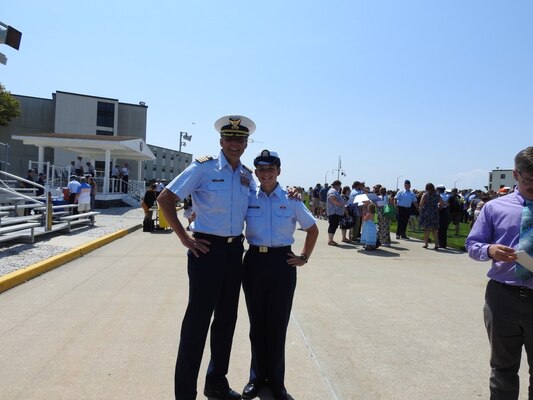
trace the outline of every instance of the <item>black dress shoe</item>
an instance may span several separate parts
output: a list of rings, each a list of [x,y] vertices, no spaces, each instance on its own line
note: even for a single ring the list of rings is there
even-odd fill
[[[242,395],[242,399],[252,399],[256,397],[257,397],[258,393],[261,388],[265,386],[265,383],[258,383],[250,382],[244,387]]]
[[[209,398],[214,398],[222,400],[239,400],[241,399],[241,395],[235,391],[228,387],[229,388],[217,389],[204,389],[204,395]]]

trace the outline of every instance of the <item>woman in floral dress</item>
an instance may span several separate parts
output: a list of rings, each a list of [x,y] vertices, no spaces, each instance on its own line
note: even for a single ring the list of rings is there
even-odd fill
[[[422,196],[420,203],[419,212],[420,213],[419,224],[424,230],[424,248],[428,248],[428,244],[430,231],[432,232],[435,243],[435,250],[439,249],[438,240],[439,212],[439,208],[443,206],[443,201],[438,193],[436,192],[435,187],[432,183],[426,183],[425,192]]]
[[[378,239],[384,247],[389,247],[391,243],[390,236],[390,219],[386,217],[383,213],[383,207],[385,204],[389,204],[389,197],[386,193],[387,191],[385,187],[380,187],[379,192],[379,197],[383,202],[383,206],[378,207]]]

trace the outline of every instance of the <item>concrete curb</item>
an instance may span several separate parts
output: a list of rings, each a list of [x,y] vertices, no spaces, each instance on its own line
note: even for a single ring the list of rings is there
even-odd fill
[[[85,255],[101,247],[141,228],[142,225],[137,225],[130,228],[121,230],[94,240],[63,253],[34,264],[23,269],[15,271],[4,276],[0,277],[0,293],[4,292],[45,273],[56,268]]]

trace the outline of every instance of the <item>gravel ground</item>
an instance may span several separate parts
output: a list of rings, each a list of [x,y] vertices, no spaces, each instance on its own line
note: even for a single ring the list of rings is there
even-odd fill
[[[32,244],[26,243],[0,244],[0,277],[14,271],[25,268],[33,264],[62,253],[71,249],[71,247],[55,245],[51,243],[51,239],[60,235],[67,237],[76,237],[81,236],[86,237],[88,242],[100,237],[110,234],[122,229],[126,229],[141,224],[144,216],[143,210],[139,208],[122,207],[98,210],[101,214],[96,217],[96,222],[94,226],[82,225],[78,226],[69,233],[64,233],[58,232],[51,235],[44,235],[36,238],[36,242]]]

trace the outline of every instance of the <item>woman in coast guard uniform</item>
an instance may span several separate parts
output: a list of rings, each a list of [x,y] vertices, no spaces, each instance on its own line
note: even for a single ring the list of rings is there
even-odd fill
[[[212,316],[214,317],[211,327],[211,356],[206,377],[204,392],[205,396],[225,400],[239,400],[241,395],[231,389],[226,378],[237,315],[239,295],[242,278],[243,231],[245,218],[251,193],[257,189],[250,169],[241,164],[240,158],[247,146],[247,138],[255,129],[255,124],[244,116],[228,116],[220,119],[214,125],[221,135],[220,144],[222,148],[218,156],[197,159],[162,191],[157,200],[162,212],[184,246],[188,248],[189,301],[182,324],[175,376],[175,398],[179,400],[196,400],[199,369]],[[197,218],[190,224],[191,236],[177,218],[175,203],[191,195]]]
[[[288,399],[284,384],[285,364],[285,345],[286,333],[291,311],[293,297],[296,285],[296,268],[305,264],[313,251],[318,235],[318,229],[314,217],[301,201],[289,200],[288,195],[277,182],[277,177],[280,173],[280,160],[276,152],[264,150],[254,159],[255,173],[260,182],[260,188],[252,195],[246,216],[246,238],[250,246],[244,257],[244,270],[243,285],[250,322],[250,336],[252,353],[249,383],[244,387],[242,399],[251,399],[256,397],[260,388],[269,385],[276,400]],[[297,222],[307,233],[301,255],[296,255],[291,251]]]

